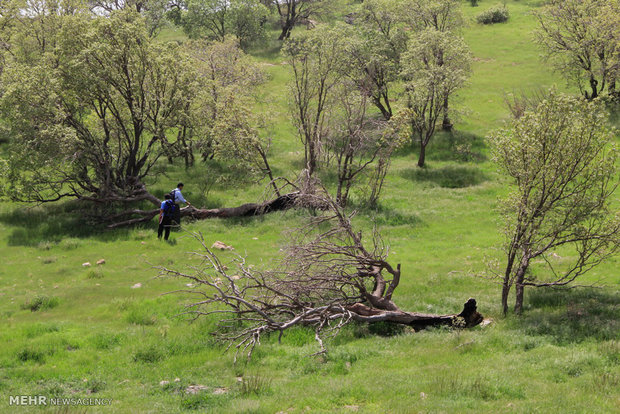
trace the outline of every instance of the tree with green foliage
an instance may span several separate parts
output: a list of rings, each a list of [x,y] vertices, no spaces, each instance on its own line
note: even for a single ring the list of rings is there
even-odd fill
[[[461,9],[461,0],[404,0],[401,4],[400,8],[401,12],[401,18],[405,23],[409,27],[416,31],[419,31],[430,28],[443,32],[457,32],[464,26],[464,20]]]
[[[334,99],[336,88],[343,78],[343,56],[342,45],[345,41],[346,33],[338,27],[332,28],[321,26],[302,35],[289,39],[284,45],[282,51],[292,69],[293,77],[290,87],[290,106],[293,121],[297,129],[305,151],[305,164],[310,176],[317,170],[324,141],[329,133],[330,121],[334,106]]]
[[[89,7],[95,15],[108,15],[113,11],[125,9],[134,10],[142,15],[145,19],[149,33],[153,37],[157,35],[166,23],[166,14],[168,10],[169,0],[88,0]]]
[[[233,35],[237,37],[241,46],[245,48],[264,35],[264,25],[269,11],[259,0],[188,0],[186,4],[186,11],[182,12],[180,22],[186,34],[193,39],[205,39],[219,41],[224,41],[228,35]]]
[[[536,40],[542,49],[546,59],[570,81],[577,85],[587,99],[593,99],[604,93],[617,97],[616,81],[620,72],[620,15],[620,0],[552,0],[536,13],[540,26],[536,33]]]
[[[620,214],[611,207],[612,197],[618,185],[616,162],[617,150],[613,144],[614,130],[608,127],[608,114],[601,100],[588,101],[551,91],[541,102],[513,119],[509,126],[490,135],[494,160],[513,181],[514,189],[500,206],[506,223],[505,231],[507,260],[504,274],[499,276],[502,281],[502,307],[505,314],[508,310],[508,297],[512,286],[516,288],[515,314],[523,311],[524,290],[526,286],[566,286],[616,252],[620,246]],[[565,256],[564,260],[557,260],[559,251]]]
[[[271,4],[274,5],[280,18],[281,33],[278,39],[283,40],[288,39],[295,25],[313,18],[330,10],[330,1],[326,0],[271,0]]]
[[[234,40],[209,46],[181,45],[174,42],[165,44],[150,37],[145,20],[137,11],[124,9],[103,17],[94,17],[88,13],[63,16],[63,24],[54,37],[54,47],[35,60],[24,60],[8,55],[2,76],[3,93],[0,103],[6,134],[11,137],[6,159],[2,160],[0,195],[19,201],[44,203],[69,198],[92,201],[102,206],[129,206],[134,202],[147,201],[159,207],[160,200],[149,192],[146,185],[154,176],[154,166],[162,156],[184,156],[187,164],[191,163],[198,135],[213,136],[214,128],[224,131],[211,148],[226,157],[233,154],[249,167],[257,158],[262,164],[263,172],[270,173],[266,157],[268,142],[258,136],[244,98],[261,77],[248,62]],[[268,202],[207,210],[190,207],[181,213],[198,218],[223,217],[259,214],[289,208],[294,205],[295,194],[283,194]],[[159,208],[148,210],[130,209],[100,218],[114,221],[108,227],[114,227],[148,221],[158,214]],[[253,159],[247,157],[248,148],[255,150]],[[20,48],[12,50],[18,58]],[[225,144],[242,150],[228,149]]]
[[[347,74],[357,85],[360,90],[370,98],[372,102],[381,112],[385,120],[389,120],[393,114],[390,99],[390,85],[398,79],[400,57],[406,46],[407,35],[402,26],[402,15],[399,0],[366,0],[363,5],[360,14],[355,20],[355,26],[350,29],[344,45],[347,54],[350,58],[348,62],[351,67]]]
[[[21,201],[45,202],[71,197],[102,202],[147,200],[157,203],[157,199],[147,192],[144,183],[162,152],[162,143],[175,139],[175,130],[187,114],[188,104],[196,92],[196,73],[188,56],[176,44],[163,44],[150,37],[143,17],[134,11],[123,10],[111,13],[110,17],[71,16],[54,39],[55,47],[32,66],[14,59],[6,65],[2,78],[4,92],[1,101],[2,113],[12,139],[4,182],[9,186],[2,191]]]
[[[464,85],[470,73],[471,57],[469,49],[462,38],[449,32],[442,32],[430,27],[409,41],[407,51],[403,54],[402,63],[402,75],[405,81],[405,90],[407,102],[406,107],[400,111],[395,122],[401,129],[408,130],[408,135],[412,143],[418,142],[420,151],[417,165],[422,168],[425,164],[426,148],[435,132],[438,120],[445,110],[445,102],[460,88]]]
[[[256,102],[255,98],[258,86],[266,79],[262,70],[240,48],[234,38],[228,37],[222,42],[215,42],[209,43],[202,41],[190,42],[187,46],[190,54],[196,61],[197,80],[201,86],[195,93],[196,97],[193,101],[191,108],[192,132],[194,138],[190,142],[194,149],[202,153],[203,159],[212,158],[215,154],[214,148],[221,140],[218,124],[221,117],[229,117],[236,118],[240,115],[233,113],[239,110],[250,116],[249,110]]]
[[[405,24],[418,32],[428,29],[434,29],[441,32],[450,32],[456,34],[461,30],[464,25],[464,20],[461,9],[461,0],[406,0],[404,3],[405,10],[402,14]],[[445,96],[442,126],[443,131],[451,131],[453,126],[449,116],[449,95]]]
[[[3,55],[3,63],[18,62],[29,65],[36,65],[48,53],[52,53],[57,45],[58,37],[63,28],[76,16],[87,17],[90,13],[84,2],[80,0],[45,0],[34,2],[30,2],[23,0],[11,0],[0,3],[0,49]]]
[[[345,79],[337,87],[334,105],[336,109],[333,118],[333,125],[325,140],[325,144],[328,160],[336,165],[337,184],[335,200],[342,208],[347,206],[352,188],[362,181],[366,176],[368,185],[365,189],[364,194],[369,196],[369,201],[371,205],[375,204],[379,196],[392,153],[398,145],[397,140],[391,139],[384,135],[386,121],[373,119],[368,113],[368,97],[359,91],[351,81]]]
[[[193,138],[188,141],[197,150],[202,152],[204,158],[214,158],[224,160],[236,160],[235,166],[251,177],[269,177],[275,194],[280,197],[280,191],[276,184],[268,158],[270,140],[264,133],[267,124],[266,119],[255,111],[257,88],[266,78],[259,65],[243,52],[233,38],[228,37],[222,42],[215,42],[208,44],[202,41],[192,42],[188,45],[191,55],[200,63],[197,68],[199,82],[201,86],[192,105]]]

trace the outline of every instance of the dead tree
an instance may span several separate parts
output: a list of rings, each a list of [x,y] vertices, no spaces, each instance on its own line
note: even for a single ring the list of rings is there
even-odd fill
[[[358,91],[353,82],[345,81],[342,86],[338,88],[338,103],[339,113],[335,116],[336,121],[331,133],[326,138],[326,151],[329,161],[333,161],[336,166],[337,178],[336,200],[340,206],[346,207],[352,187],[356,184],[374,168],[368,181],[369,186],[370,204],[375,204],[378,198],[391,155],[398,145],[399,141],[385,137],[385,122],[370,119],[367,113],[368,105],[368,97]]]
[[[393,296],[401,278],[401,265],[392,266],[387,260],[387,250],[377,233],[373,237],[371,249],[367,249],[362,240],[362,233],[353,229],[350,219],[335,201],[321,195],[313,195],[297,201],[326,204],[329,208],[324,214],[314,218],[303,229],[294,231],[298,238],[287,249],[285,257],[277,270],[260,271],[246,264],[244,257],[237,257],[233,266],[225,266],[208,247],[201,234],[195,236],[204,250],[195,254],[202,261],[189,272],[160,268],[162,275],[190,279],[192,288],[176,292],[186,292],[197,296],[198,300],[187,305],[185,313],[197,318],[206,315],[221,314],[217,335],[236,348],[235,361],[240,351],[250,358],[254,348],[265,334],[278,333],[280,339],[286,329],[300,325],[312,327],[320,347],[319,353],[326,353],[323,337],[329,333],[336,334],[341,327],[352,321],[373,323],[381,321],[408,325],[417,330],[432,326],[472,327],[480,323],[483,317],[476,311],[476,301],[469,298],[460,314],[438,315],[403,311],[394,303]]]

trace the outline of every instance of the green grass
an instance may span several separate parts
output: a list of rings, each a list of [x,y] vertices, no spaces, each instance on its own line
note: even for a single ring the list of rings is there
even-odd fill
[[[187,253],[199,248],[186,232],[172,232],[173,244],[157,241],[155,222],[136,228],[108,231],[91,218],[79,216],[76,203],[31,208],[11,203],[0,204],[0,317],[0,412],[39,412],[33,407],[7,407],[9,394],[113,398],[112,406],[96,408],[95,412],[235,412],[258,413],[291,412],[490,412],[535,412],[612,413],[620,407],[620,280],[618,256],[611,259],[581,279],[583,284],[603,281],[605,288],[562,291],[527,290],[525,315],[521,317],[501,317],[498,285],[485,279],[491,259],[502,259],[501,221],[495,209],[498,197],[506,193],[506,183],[489,161],[484,136],[508,118],[504,95],[557,84],[562,89],[566,84],[540,61],[530,33],[536,24],[530,13],[535,2],[508,1],[511,17],[506,24],[483,26],[472,22],[477,13],[497,3],[485,0],[477,8],[463,7],[471,23],[463,32],[476,57],[473,79],[454,104],[462,111],[455,135],[438,134],[428,148],[428,168],[417,170],[415,150],[404,149],[395,156],[378,209],[371,210],[361,204],[361,194],[353,193],[353,205],[361,210],[354,224],[369,234],[375,220],[390,248],[390,261],[402,264],[403,277],[394,300],[406,310],[439,313],[456,313],[469,296],[477,298],[481,312],[495,321],[490,326],[463,331],[436,329],[421,332],[378,326],[350,325],[327,343],[330,353],[321,357],[308,357],[318,350],[311,330],[299,328],[287,332],[279,344],[276,336],[263,338],[251,361],[232,364],[232,353],[212,337],[217,321],[209,317],[192,322],[180,314],[190,298],[180,294],[161,295],[185,287],[182,280],[157,278],[156,266],[182,268],[194,262]],[[273,265],[286,241],[286,229],[300,224],[304,212],[292,211],[260,217],[183,223],[186,230],[203,232],[208,243],[224,241],[258,267]],[[251,51],[269,75],[258,110],[268,113],[273,125],[265,133],[273,138],[272,159],[278,175],[292,177],[304,152],[288,117],[286,83],[290,76],[274,42]],[[182,179],[189,201],[210,207],[236,205],[261,199],[265,184],[208,182],[227,166],[215,162],[190,168],[159,166],[167,171],[148,187],[161,196]],[[182,40],[182,33],[168,29],[161,35],[166,40]],[[207,387],[196,395],[184,392],[192,384]],[[223,252],[225,262],[233,256]],[[95,265],[103,257],[105,265]]]

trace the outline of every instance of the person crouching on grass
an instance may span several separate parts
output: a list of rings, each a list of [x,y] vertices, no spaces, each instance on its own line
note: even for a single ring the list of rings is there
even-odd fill
[[[160,210],[159,221],[158,236],[160,240],[165,229],[164,240],[168,240],[169,236],[175,209],[177,208],[170,194],[165,194],[165,200],[161,203]]]

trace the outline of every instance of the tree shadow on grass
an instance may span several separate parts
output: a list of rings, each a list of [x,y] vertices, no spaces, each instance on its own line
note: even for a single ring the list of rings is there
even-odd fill
[[[528,308],[521,317],[513,319],[511,323],[515,324],[517,328],[532,336],[551,336],[559,344],[578,343],[590,339],[601,341],[620,339],[620,307],[619,292],[611,289],[577,288],[568,290],[532,289],[526,293]]]
[[[438,131],[433,136],[427,148],[426,155],[427,161],[481,162],[487,160],[487,146],[483,137],[471,133],[459,131],[446,132],[442,131]],[[396,155],[403,156],[414,154],[419,154],[419,142],[404,146],[396,151]]]
[[[275,61],[280,57],[280,51],[282,47],[282,41],[274,39],[270,39],[268,40],[252,46],[248,48],[247,53],[253,56],[262,60]]]
[[[446,167],[434,168],[430,167],[424,168],[413,167],[405,170],[400,173],[403,178],[418,182],[429,182],[441,187],[448,188],[463,188],[478,185],[488,180],[487,176],[477,168],[466,166],[444,166]]]
[[[48,204],[34,207],[16,207],[11,211],[0,214],[0,222],[9,228],[8,245],[13,246],[39,246],[57,244],[68,239],[85,238],[95,238],[99,240],[115,240],[126,236],[130,229],[120,229],[113,231],[107,231],[104,223],[95,219],[97,212],[83,203],[76,201],[70,201],[62,203]],[[154,227],[154,224],[145,224],[144,226]]]
[[[427,152],[427,156],[429,160],[466,162],[481,162],[487,159],[485,153],[487,146],[483,137],[471,133],[459,131],[451,132],[438,132],[432,139]]]
[[[350,201],[349,207],[361,212],[366,216],[370,217],[373,222],[378,226],[397,226],[401,225],[414,226],[420,226],[425,223],[414,213],[401,211],[384,205],[385,204],[379,203],[375,206],[371,206],[366,203],[357,201]]]

